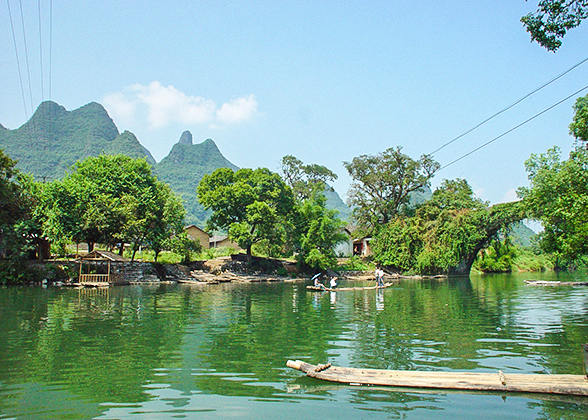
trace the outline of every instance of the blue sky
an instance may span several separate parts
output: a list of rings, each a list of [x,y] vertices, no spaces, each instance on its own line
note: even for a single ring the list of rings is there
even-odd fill
[[[414,159],[431,152],[588,56],[588,22],[569,32],[555,55],[531,41],[518,19],[536,8],[536,1],[510,0],[496,1],[294,1],[111,1],[87,2],[52,0],[52,34],[50,38],[49,0],[40,0],[41,20],[37,1],[22,0],[29,66],[27,70],[19,1],[9,0],[0,6],[0,123],[11,129],[21,126],[42,100],[52,99],[71,111],[92,101],[104,104],[120,131],[131,130],[159,161],[166,155],[185,129],[192,131],[195,144],[212,137],[226,157],[239,167],[266,167],[277,171],[281,157],[290,153],[306,163],[323,164],[340,175],[334,186],[343,198],[351,182],[341,162],[363,154],[375,154],[390,147],[403,146],[403,151]],[[515,199],[514,190],[528,183],[523,163],[533,153],[542,153],[556,144],[567,153],[574,142],[568,133],[574,99],[570,100],[479,151],[439,172],[433,180],[433,188],[444,179],[465,178],[482,199],[495,203]],[[588,84],[587,62],[499,117],[435,154],[442,166],[506,131]],[[8,7],[12,15],[26,102],[25,112]]]

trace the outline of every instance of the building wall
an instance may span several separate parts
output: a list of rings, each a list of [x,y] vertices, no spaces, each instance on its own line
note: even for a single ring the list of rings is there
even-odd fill
[[[210,246],[212,248],[214,248],[227,247],[237,249],[237,250],[241,249],[238,244],[234,242],[229,240],[229,238],[224,238],[223,240],[212,243],[211,241]]]
[[[198,241],[201,245],[203,249],[209,249],[209,242],[210,236],[205,232],[201,229],[196,226],[192,225],[186,228],[185,231],[188,237],[195,241]]]

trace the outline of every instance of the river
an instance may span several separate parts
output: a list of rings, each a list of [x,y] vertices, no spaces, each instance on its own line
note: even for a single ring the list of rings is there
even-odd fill
[[[302,282],[207,285],[120,286],[108,289],[79,289],[28,287],[0,288],[0,419],[262,419],[385,419],[587,419],[588,398],[515,394],[433,391],[337,385],[312,379],[285,366],[288,359],[353,367],[454,371],[463,370],[483,372],[585,374],[581,344],[588,342],[588,287],[525,287],[523,279],[587,281],[584,274],[531,273],[428,280],[405,280],[385,290],[308,292]]]

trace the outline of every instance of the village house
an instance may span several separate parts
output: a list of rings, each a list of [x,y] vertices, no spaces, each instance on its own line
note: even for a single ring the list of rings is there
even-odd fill
[[[210,242],[211,238],[209,234],[202,229],[197,226],[192,224],[184,228],[184,230],[189,238],[199,243],[202,247],[202,249],[206,249],[210,248]]]
[[[237,250],[241,249],[238,244],[230,240],[228,236],[226,235],[219,235],[221,236],[216,236],[210,237],[209,244],[209,248],[217,248],[224,247],[233,248]]]

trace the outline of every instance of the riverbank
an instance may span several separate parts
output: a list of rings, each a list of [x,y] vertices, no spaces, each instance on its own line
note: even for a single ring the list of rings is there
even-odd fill
[[[260,282],[281,282],[306,281],[311,277],[310,273],[300,272],[295,262],[285,260],[255,257],[249,260],[240,253],[232,256],[220,257],[208,260],[190,262],[186,264],[168,264],[138,261],[122,263],[125,274],[124,281],[116,284],[148,284],[168,282],[195,284],[213,284],[237,282],[245,283]],[[36,274],[29,284],[43,284],[63,286],[79,286],[78,278],[79,274],[79,263],[74,260],[46,260],[30,262],[30,267]],[[349,281],[374,281],[374,275],[372,271],[333,271],[332,274]],[[390,281],[402,279],[444,278],[444,276],[405,276],[387,273],[384,277]]]

